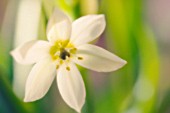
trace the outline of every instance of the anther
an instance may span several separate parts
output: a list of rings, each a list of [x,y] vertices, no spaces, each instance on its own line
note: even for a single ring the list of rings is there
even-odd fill
[[[66,70],[69,71],[70,71],[70,67],[66,67]]]
[[[63,64],[63,61],[61,60],[58,62],[61,64]]]
[[[71,54],[72,53],[76,53],[77,49],[78,48],[72,48],[74,49],[70,49]]]
[[[59,65],[56,65],[56,69],[59,69]]]
[[[83,57],[78,57],[78,60],[83,60]]]

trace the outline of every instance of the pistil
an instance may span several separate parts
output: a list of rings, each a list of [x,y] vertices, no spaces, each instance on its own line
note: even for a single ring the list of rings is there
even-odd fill
[[[66,60],[67,57],[70,57],[70,53],[66,51],[66,50],[62,48],[60,51],[60,57],[62,60]]]

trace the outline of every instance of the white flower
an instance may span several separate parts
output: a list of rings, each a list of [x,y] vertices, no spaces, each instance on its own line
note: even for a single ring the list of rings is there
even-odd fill
[[[25,97],[24,101],[28,102],[37,100],[41,98],[46,94],[56,76],[58,88],[62,97],[67,104],[78,112],[80,112],[83,105],[85,101],[85,95],[86,95],[84,83],[80,73],[76,67],[75,63],[86,68],[99,72],[108,72],[116,70],[120,68],[127,63],[123,60],[117,56],[101,48],[94,45],[87,44],[92,41],[101,35],[105,28],[105,20],[104,15],[92,15],[84,16],[76,20],[72,23],[66,15],[61,11],[56,9],[53,14],[48,24],[47,33],[48,41],[38,40],[40,41],[32,41],[25,43],[14,50],[11,53],[14,58],[18,63],[25,64],[31,64],[35,63],[28,77],[26,84]]]

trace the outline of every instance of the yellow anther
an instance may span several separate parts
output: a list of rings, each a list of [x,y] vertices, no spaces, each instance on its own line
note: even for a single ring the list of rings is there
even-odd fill
[[[70,67],[66,67],[66,70],[69,71],[70,71]]]
[[[78,60],[83,60],[83,57],[78,57]]]
[[[59,69],[59,65],[56,65],[56,69]]]
[[[70,53],[75,54],[77,50],[77,48],[72,48],[71,50],[70,48]]]
[[[60,64],[63,64],[63,60],[60,60]]]

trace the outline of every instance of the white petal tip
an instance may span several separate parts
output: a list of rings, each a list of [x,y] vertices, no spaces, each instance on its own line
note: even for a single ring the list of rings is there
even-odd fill
[[[81,105],[75,106],[74,107],[69,105],[72,109],[74,109],[77,113],[81,113],[82,108],[85,102],[85,98],[83,102]]]
[[[29,99],[25,98],[24,97],[24,102],[31,102]]]
[[[121,68],[127,64],[127,61],[123,60],[122,61],[121,59],[120,64],[117,68],[118,69],[114,69],[117,70]]]
[[[105,15],[103,14],[98,14],[100,15],[96,15],[96,19],[98,19],[105,23]]]
[[[82,106],[81,108],[77,107],[78,108],[73,108],[77,113],[81,113]]]
[[[25,97],[24,100],[24,102],[32,102],[37,100],[38,99],[33,99]]]
[[[14,58],[17,63],[25,64],[21,62],[23,62],[23,60],[19,53],[17,52],[19,51],[13,50],[10,52],[10,55]]]
[[[30,95],[26,95],[28,96],[25,96],[23,101],[26,102],[32,102],[37,100],[41,98],[33,97]]]
[[[123,66],[127,64],[127,61],[125,60],[123,60],[122,64],[123,62]]]
[[[27,96],[25,96],[24,101],[25,102],[32,102],[38,99],[31,98]]]
[[[113,66],[113,68],[111,68],[108,70],[101,70],[97,72],[110,72],[118,70],[124,67],[127,63],[127,61],[126,61],[122,59],[120,59],[122,60],[118,62],[117,65]],[[114,64],[113,63],[113,65],[114,65]],[[106,65],[106,67],[107,67],[107,66]]]
[[[15,59],[15,54],[14,49],[12,52],[11,50],[9,54]]]
[[[73,108],[77,113],[81,113],[81,110],[74,108]]]
[[[79,113],[81,113],[81,108],[80,110],[75,110]]]
[[[78,106],[73,108],[73,109],[79,113],[81,113],[81,111],[85,102],[85,97],[84,100],[82,104]]]
[[[11,50],[9,54],[13,57],[15,56],[15,50],[12,50],[12,52]]]
[[[13,56],[13,51],[14,50],[10,51],[10,55]]]

